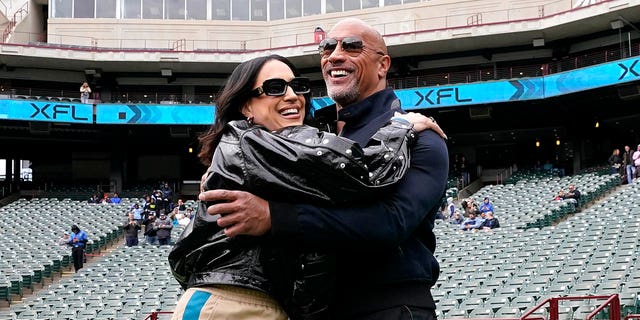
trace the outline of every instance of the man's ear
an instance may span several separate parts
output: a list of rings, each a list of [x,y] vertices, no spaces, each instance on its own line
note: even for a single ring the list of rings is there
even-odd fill
[[[390,56],[388,55],[387,55],[380,57],[378,71],[378,75],[380,79],[386,78],[388,72],[390,68]]]

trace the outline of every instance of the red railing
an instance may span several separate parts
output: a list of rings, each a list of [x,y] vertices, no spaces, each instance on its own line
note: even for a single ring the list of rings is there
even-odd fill
[[[546,299],[532,309],[523,314],[520,318],[520,320],[525,320],[539,319],[539,317],[532,318],[528,317],[548,303],[549,305],[549,320],[559,320],[559,302],[565,300],[598,300],[607,299],[600,306],[595,309],[587,316],[586,320],[590,320],[607,307],[609,307],[609,320],[621,320],[621,313],[620,302],[618,294],[614,294],[609,296],[585,296],[563,297],[555,297]]]
[[[173,311],[157,311],[153,312],[143,319],[146,320],[156,320],[158,319],[158,315],[163,314],[173,314]]]
[[[28,2],[15,12],[12,19],[8,22],[7,26],[3,32],[2,43],[6,43],[13,31],[18,22],[23,21],[24,17],[28,15]]]

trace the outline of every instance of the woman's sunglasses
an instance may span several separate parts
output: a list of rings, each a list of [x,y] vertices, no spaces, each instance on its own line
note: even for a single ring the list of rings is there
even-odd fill
[[[346,37],[340,40],[333,38],[327,38],[321,41],[319,45],[319,52],[322,57],[328,57],[333,53],[337,46],[339,41],[341,44],[341,50],[353,56],[357,56],[363,51],[365,47],[361,38],[355,37]],[[380,55],[384,55],[386,54],[380,51],[375,52]]]
[[[264,81],[261,87],[256,88],[251,91],[251,94],[256,97],[264,93],[265,95],[270,96],[281,96],[285,94],[287,90],[287,86],[291,87],[294,92],[299,95],[309,93],[310,91],[309,79],[305,77],[295,77],[288,82],[283,79],[278,78],[270,79]]]

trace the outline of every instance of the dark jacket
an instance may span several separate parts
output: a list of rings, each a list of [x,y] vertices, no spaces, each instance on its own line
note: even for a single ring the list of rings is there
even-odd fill
[[[436,241],[433,231],[435,217],[446,187],[448,167],[448,152],[445,142],[435,132],[429,130],[419,133],[419,138],[411,151],[411,161],[409,170],[387,195],[373,199],[368,203],[343,207],[324,207],[305,204],[295,204],[269,202],[274,239],[286,241],[310,248],[319,248],[337,251],[337,274],[335,303],[331,307],[336,319],[348,319],[359,313],[366,313],[395,306],[410,305],[435,309],[435,303],[428,289],[436,283],[439,275],[439,266],[434,256]],[[339,118],[346,122],[341,135],[363,144],[400,109],[399,101],[391,89],[386,89],[339,111]],[[336,114],[335,107],[324,114]],[[334,127],[335,122],[329,119],[328,126]],[[315,115],[322,114],[320,109]]]
[[[138,232],[141,228],[141,227],[137,222],[136,220],[130,221],[132,220],[127,219],[122,226],[124,230],[124,234],[126,238],[138,238]]]
[[[309,126],[288,127],[274,134],[259,126],[249,127],[245,121],[230,122],[214,154],[208,176],[204,184],[204,190],[223,188],[249,191],[271,201],[303,201],[328,205],[348,201],[359,201],[386,190],[394,183],[400,180],[408,168],[409,161],[408,144],[414,140],[415,135],[409,125],[393,121],[377,132],[364,148],[355,143],[318,130]],[[228,239],[216,224],[217,216],[209,216],[206,212],[207,204],[199,203],[195,217],[185,230],[170,253],[169,260],[173,274],[183,288],[216,284],[237,285],[265,292],[275,297],[283,304],[283,299],[292,299],[287,291],[292,289],[296,262],[280,264],[282,260],[296,257],[272,245],[270,237],[255,237],[241,236]]]

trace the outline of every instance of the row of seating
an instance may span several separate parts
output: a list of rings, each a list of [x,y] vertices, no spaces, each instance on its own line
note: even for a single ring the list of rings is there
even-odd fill
[[[142,245],[131,247],[120,246],[114,251],[98,259],[72,276],[61,280],[39,291],[34,295],[24,299],[22,303],[12,305],[6,316],[17,319],[141,319],[155,311],[172,310],[182,293],[182,289],[170,273],[167,256],[171,246]],[[171,235],[178,237],[182,228],[175,228]]]
[[[492,199],[502,227],[488,232],[463,232],[444,222],[437,223],[435,230],[438,241],[436,256],[441,265],[441,276],[432,291],[437,302],[439,318],[480,317],[517,317],[547,298],[562,296],[585,296],[619,294],[624,314],[640,313],[640,301],[638,297],[640,290],[640,203],[636,200],[640,190],[640,183],[623,186],[612,192],[617,183],[607,175],[592,172],[567,178],[548,177],[524,179],[513,185],[485,187],[472,196],[479,200],[488,194]],[[550,191],[574,183],[589,197],[602,199],[577,213],[565,215],[564,221],[524,228],[530,216],[554,210],[549,205]],[[560,302],[560,319],[583,319],[603,301],[580,300]],[[543,308],[536,314],[548,316],[548,308]],[[608,317],[607,313],[600,313],[600,318]]]
[[[96,253],[120,237],[122,233],[121,225],[127,212],[129,204],[125,202],[117,205],[94,205],[88,204],[84,201],[75,201],[67,199],[59,200],[55,198],[35,198],[31,200],[20,199],[0,209],[0,245],[0,298],[11,302],[11,295],[23,296],[23,290],[27,288],[32,290],[36,284],[42,284],[46,278],[50,278],[72,264],[70,247],[60,246],[56,243],[65,231],[70,231],[71,225],[76,224],[87,233],[89,239],[86,250],[87,253]]]

